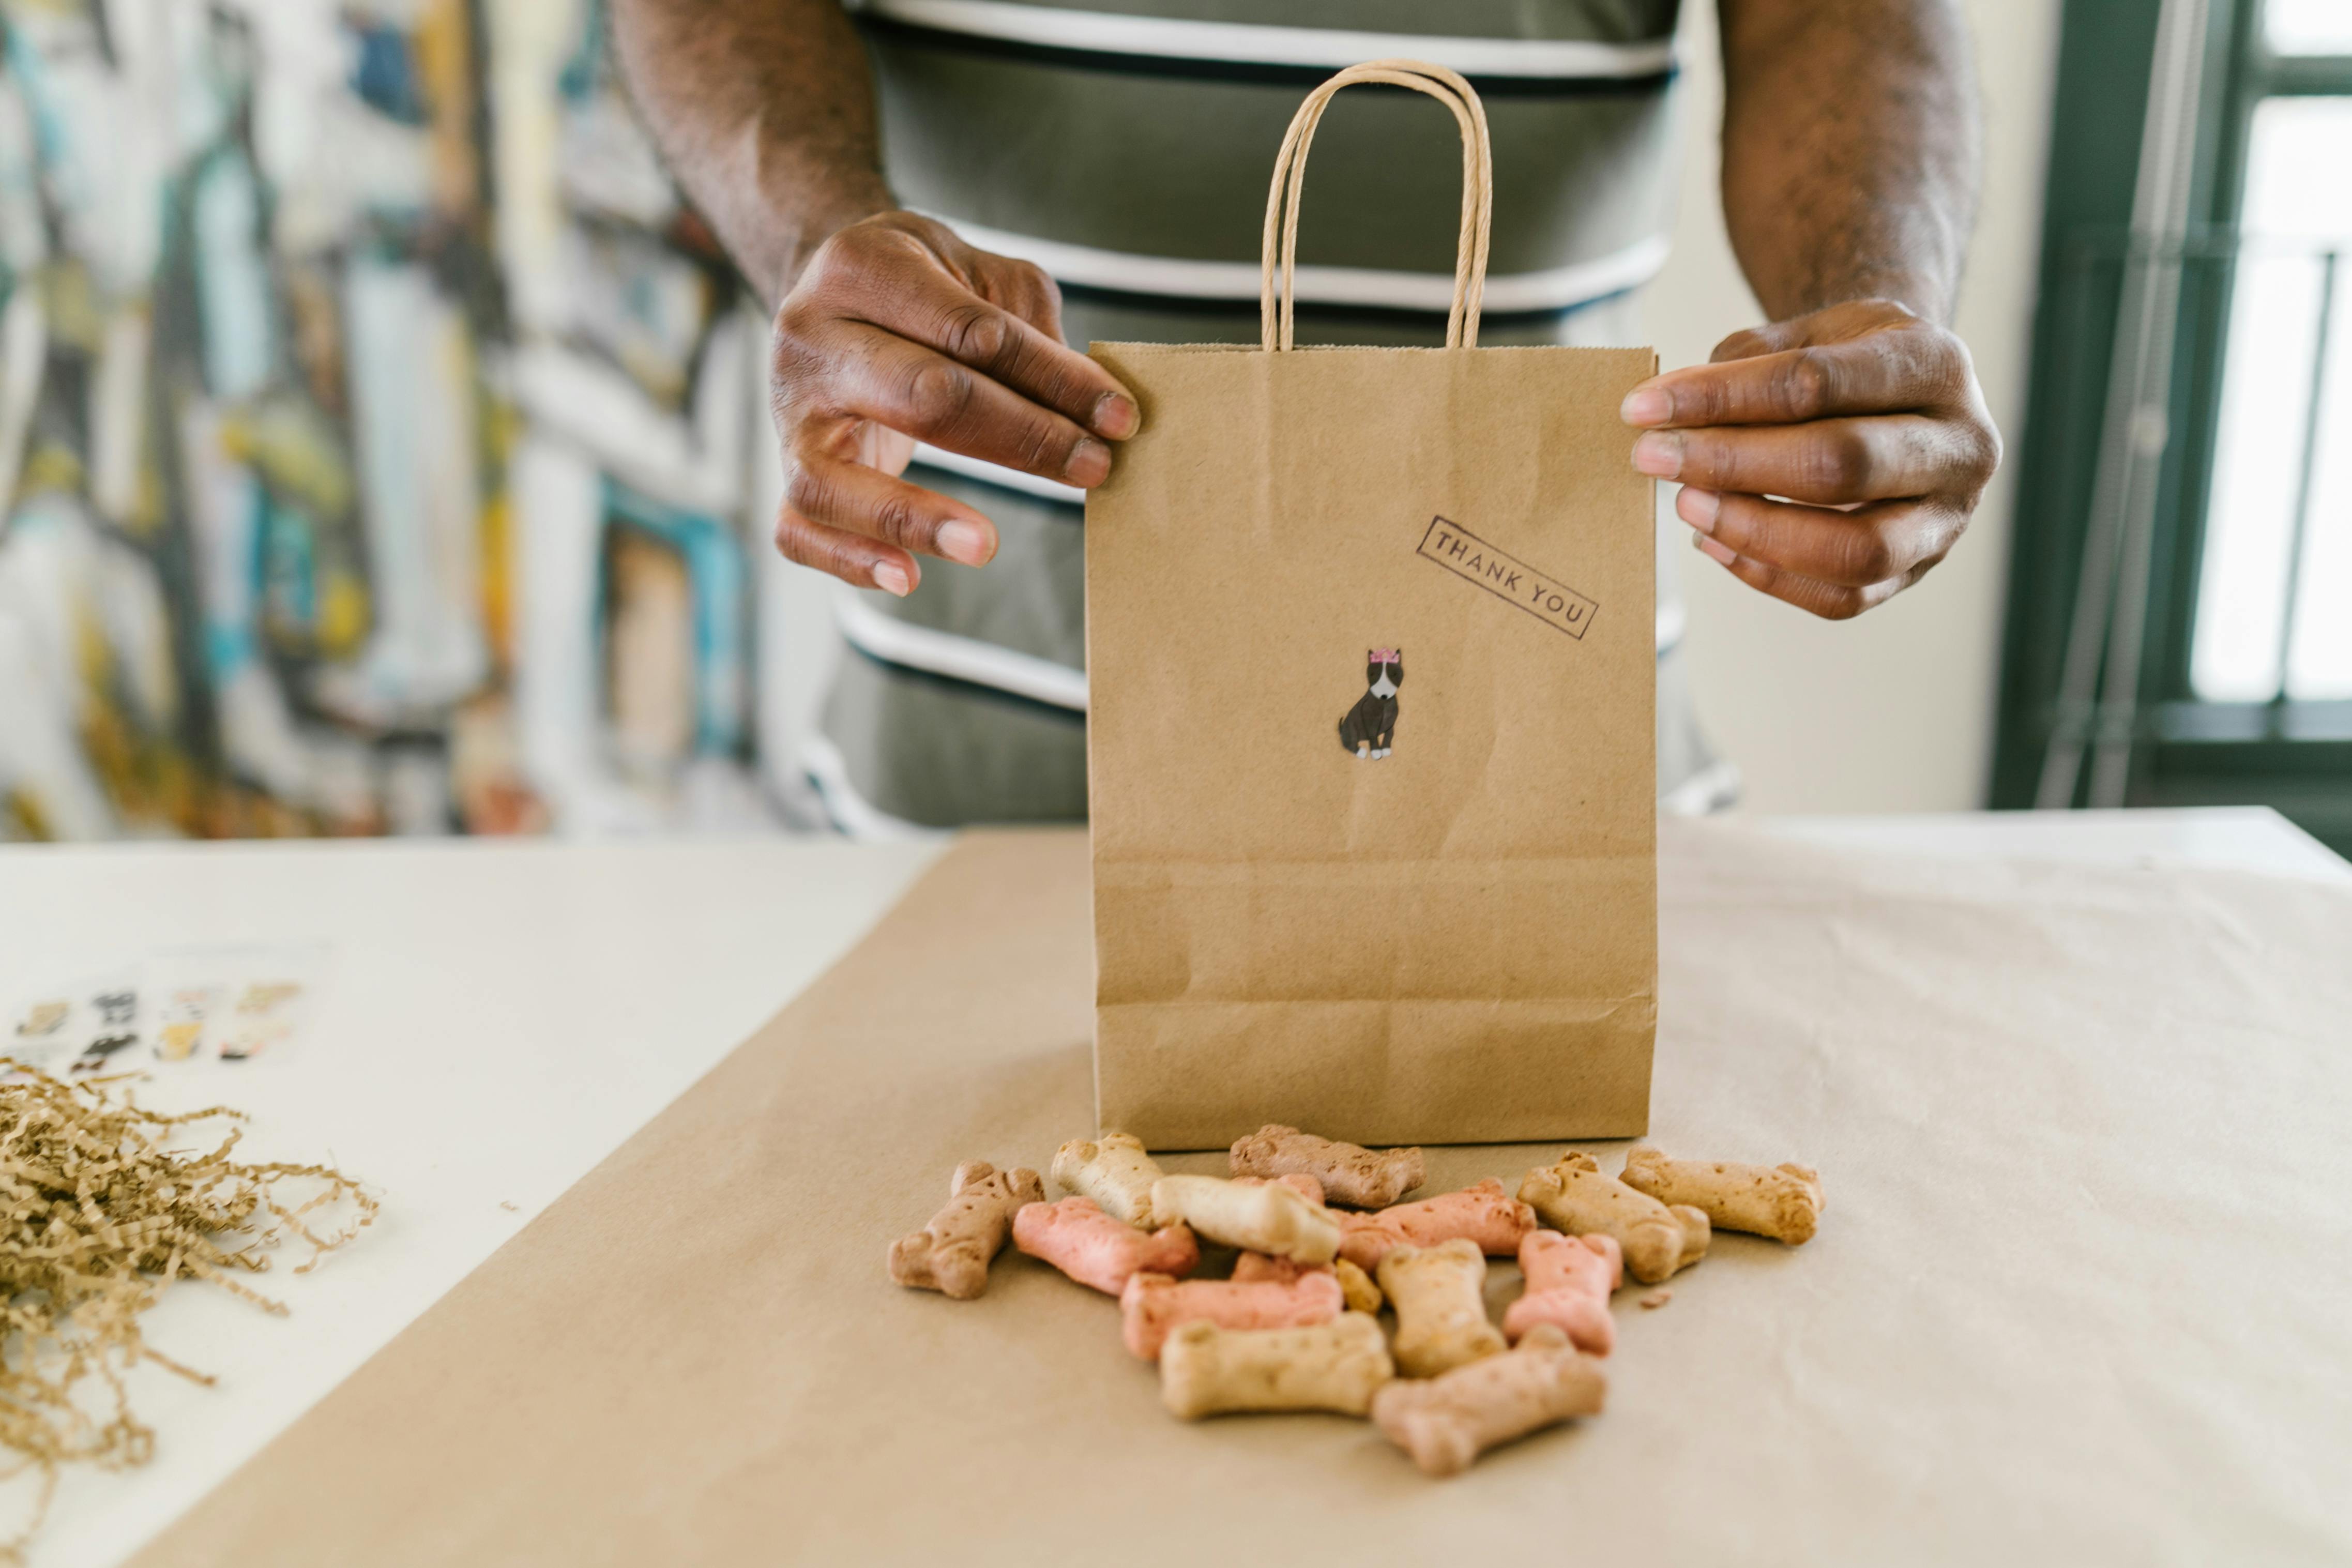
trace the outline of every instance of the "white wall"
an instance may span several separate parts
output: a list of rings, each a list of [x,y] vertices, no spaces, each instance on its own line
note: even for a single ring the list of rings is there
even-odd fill
[[[1982,205],[1969,259],[1957,329],[1969,344],[2010,456],[1965,538],[1948,559],[1914,589],[1852,622],[1826,623],[1755,592],[1696,551],[1678,552],[1690,615],[1689,658],[1701,718],[1714,742],[1745,772],[1745,808],[1759,811],[1875,811],[1954,810],[1982,806],[1989,768],[2016,456],[2023,409],[2058,11],[2055,0],[1964,0],[1974,28],[1988,137]],[[1687,153],[1673,259],[1645,298],[1645,315],[1665,366],[1703,362],[1719,338],[1763,319],[1728,249],[1717,188],[1721,78],[1712,5],[1689,5],[1684,43]]]

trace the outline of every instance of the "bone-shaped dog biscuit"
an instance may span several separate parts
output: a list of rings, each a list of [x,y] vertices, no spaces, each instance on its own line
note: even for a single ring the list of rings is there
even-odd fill
[[[1285,1183],[1244,1184],[1208,1176],[1163,1176],[1152,1186],[1150,1204],[1162,1223],[1186,1222],[1200,1236],[1237,1248],[1313,1263],[1329,1262],[1339,1252],[1339,1224],[1329,1211]]]
[[[1341,1288],[1348,1310],[1377,1314],[1386,1301],[1376,1282],[1360,1267],[1342,1257],[1328,1264],[1307,1264],[1246,1250],[1237,1255],[1232,1277],[1237,1282],[1270,1281],[1287,1282],[1308,1271],[1334,1274]]]
[[[1232,1277],[1235,1282],[1276,1281],[1287,1283],[1308,1272],[1327,1272],[1335,1276],[1341,1288],[1347,1309],[1376,1315],[1386,1302],[1378,1286],[1363,1270],[1342,1256],[1328,1265],[1312,1265],[1246,1251],[1237,1255]]]
[[[1579,1350],[1595,1356],[1607,1356],[1613,1347],[1614,1327],[1610,1309],[1611,1295],[1622,1282],[1622,1249],[1614,1238],[1600,1233],[1571,1237],[1551,1231],[1536,1231],[1522,1240],[1517,1258],[1526,1281],[1526,1292],[1507,1308],[1502,1323],[1506,1336],[1516,1344],[1538,1325],[1548,1322],[1560,1329]]]
[[[1233,1329],[1265,1329],[1307,1326],[1334,1321],[1345,1308],[1344,1293],[1334,1273],[1327,1267],[1298,1264],[1244,1252],[1242,1260],[1258,1260],[1252,1269],[1237,1265],[1234,1280],[1179,1281],[1163,1275],[1139,1272],[1129,1280],[1120,1296],[1123,1342],[1130,1353],[1146,1361],[1159,1356],[1170,1333],[1185,1322],[1204,1322]]]
[[[1024,1205],[1041,1202],[1045,1194],[1038,1174],[1025,1166],[1001,1173],[985,1161],[969,1161],[956,1168],[951,1180],[950,1198],[923,1230],[905,1236],[892,1245],[887,1261],[891,1279],[901,1285],[936,1290],[958,1300],[975,1298],[985,1291],[990,1260],[1003,1245],[1013,1214]]]
[[[1335,1274],[1334,1264],[1313,1264],[1254,1251],[1243,1251],[1236,1254],[1231,1278],[1233,1281],[1240,1283],[1266,1282],[1288,1284],[1308,1274]]]
[[[1706,1213],[1714,1228],[1758,1234],[1799,1246],[1813,1238],[1824,1204],[1820,1175],[1812,1168],[1787,1162],[1775,1167],[1748,1164],[1670,1159],[1654,1148],[1641,1145],[1627,1153],[1623,1184],[1668,1205],[1691,1205]]]
[[[1322,1186],[1325,1200],[1364,1208],[1384,1207],[1425,1180],[1423,1155],[1418,1147],[1374,1151],[1356,1145],[1330,1140],[1282,1124],[1270,1124],[1234,1143],[1229,1154],[1233,1176],[1275,1176],[1297,1173],[1315,1176]]]
[[[1150,1189],[1164,1175],[1145,1151],[1140,1140],[1125,1133],[1108,1133],[1099,1141],[1070,1140],[1059,1145],[1049,1166],[1053,1180],[1066,1191],[1091,1198],[1108,1216],[1147,1230],[1170,1223],[1153,1213]]]
[[[1376,1319],[1349,1312],[1329,1322],[1311,1327],[1232,1331],[1203,1321],[1182,1323],[1169,1338],[1160,1359],[1163,1401],[1172,1413],[1187,1420],[1225,1412],[1326,1410],[1360,1416],[1370,1409],[1375,1395],[1395,1374]]]
[[[1532,1168],[1522,1181],[1518,1194],[1547,1222],[1570,1235],[1599,1233],[1612,1236],[1621,1244],[1625,1270],[1642,1283],[1657,1283],[1705,1255],[1712,1232],[1705,1212],[1688,1206],[1670,1207],[1601,1173],[1596,1161],[1587,1155],[1570,1153],[1550,1166]]]
[[[1371,1416],[1382,1433],[1406,1451],[1425,1473],[1440,1477],[1460,1473],[1482,1452],[1567,1418],[1600,1413],[1605,1401],[1606,1379],[1601,1371],[1577,1353],[1558,1327],[1544,1323],[1534,1328],[1514,1351],[1464,1365],[1432,1381],[1388,1383],[1374,1397]]]
[[[1427,1247],[1459,1237],[1472,1239],[1489,1256],[1514,1256],[1521,1239],[1536,1227],[1536,1214],[1527,1203],[1511,1199],[1498,1180],[1487,1179],[1463,1190],[1370,1213],[1342,1213],[1337,1217],[1342,1231],[1341,1255],[1370,1272],[1375,1271],[1387,1249],[1402,1244]]]
[[[1327,1264],[1308,1264],[1245,1250],[1237,1255],[1232,1277],[1237,1282],[1270,1281],[1287,1282],[1311,1271],[1333,1274],[1340,1284],[1349,1310],[1377,1314],[1386,1301],[1378,1285],[1365,1270],[1342,1256]]]
[[[1141,1270],[1177,1278],[1190,1273],[1199,1263],[1198,1246],[1190,1229],[1179,1224],[1149,1233],[1120,1222],[1103,1212],[1091,1198],[1073,1196],[1054,1203],[1034,1203],[1019,1209],[1013,1220],[1013,1241],[1021,1251],[1046,1261],[1075,1281],[1114,1296],[1120,1294],[1130,1277]]]
[[[1428,1248],[1402,1245],[1390,1249],[1379,1265],[1378,1282],[1396,1312],[1397,1325],[1392,1354],[1401,1375],[1412,1378],[1432,1378],[1469,1362],[1505,1352],[1506,1337],[1488,1321],[1484,1303],[1485,1258],[1476,1241],[1459,1237]]]

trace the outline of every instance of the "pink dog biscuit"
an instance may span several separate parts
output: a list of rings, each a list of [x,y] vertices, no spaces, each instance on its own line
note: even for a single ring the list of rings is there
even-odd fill
[[[1198,1245],[1188,1228],[1176,1224],[1150,1233],[1109,1217],[1090,1198],[1074,1196],[1054,1203],[1034,1203],[1020,1209],[1013,1218],[1013,1235],[1016,1248],[1055,1267],[1074,1281],[1118,1297],[1131,1276],[1141,1270],[1180,1278],[1190,1273],[1199,1261]]]
[[[1572,1237],[1540,1229],[1521,1241],[1517,1257],[1528,1285],[1524,1294],[1507,1308],[1502,1323],[1507,1336],[1515,1345],[1538,1324],[1549,1323],[1562,1330],[1578,1350],[1597,1356],[1607,1356],[1613,1347],[1614,1329],[1609,1303],[1612,1293],[1622,1283],[1622,1255],[1619,1243],[1611,1236],[1593,1234]]]
[[[1141,1359],[1157,1360],[1170,1333],[1182,1322],[1207,1322],[1227,1329],[1260,1329],[1311,1326],[1333,1322],[1344,1309],[1344,1294],[1335,1275],[1327,1268],[1305,1267],[1287,1279],[1280,1269],[1268,1270],[1251,1279],[1180,1282],[1164,1275],[1138,1272],[1129,1280],[1120,1296],[1123,1340],[1129,1351]],[[1286,1260],[1267,1260],[1288,1267]]]
[[[1385,1303],[1381,1290],[1361,1268],[1342,1257],[1328,1264],[1307,1264],[1255,1252],[1244,1251],[1237,1255],[1232,1277],[1235,1282],[1275,1281],[1287,1283],[1308,1272],[1329,1272],[1339,1280],[1348,1310],[1376,1315]]]
[[[1231,1278],[1234,1283],[1276,1283],[1288,1285],[1309,1274],[1328,1274],[1335,1272],[1333,1264],[1312,1264],[1245,1249],[1236,1254]]]
[[[1556,1325],[1538,1324],[1516,1350],[1468,1363],[1433,1380],[1388,1383],[1373,1397],[1370,1416],[1385,1436],[1407,1451],[1423,1472],[1440,1477],[1460,1473],[1483,1451],[1565,1419],[1600,1413],[1606,1396],[1606,1375],[1577,1353]]]
[[[954,1299],[971,1299],[985,1291],[989,1262],[1003,1245],[1014,1213],[1024,1205],[1040,1202],[1045,1195],[1038,1173],[1024,1166],[1001,1173],[986,1161],[968,1161],[953,1172],[950,1199],[924,1229],[903,1237],[890,1247],[888,1264],[891,1280],[902,1285],[937,1290]]]
[[[1336,1212],[1342,1232],[1340,1254],[1364,1270],[1376,1272],[1381,1260],[1391,1248],[1403,1243],[1427,1248],[1458,1237],[1475,1240],[1487,1256],[1514,1256],[1522,1239],[1537,1226],[1532,1207],[1508,1196],[1499,1180],[1487,1179],[1463,1190],[1367,1214]]]
[[[1281,1124],[1271,1124],[1233,1144],[1228,1159],[1234,1175],[1274,1176],[1302,1172],[1317,1178],[1331,1200],[1355,1207],[1376,1208],[1389,1205],[1425,1180],[1423,1152],[1417,1147],[1374,1151],[1353,1144],[1331,1141]]]

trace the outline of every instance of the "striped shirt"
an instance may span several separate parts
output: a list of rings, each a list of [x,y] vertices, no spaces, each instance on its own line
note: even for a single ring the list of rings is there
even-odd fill
[[[1469,77],[1486,103],[1494,146],[1494,231],[1481,344],[1632,344],[1641,338],[1631,295],[1664,264],[1674,193],[1673,42],[1675,0],[848,0],[874,62],[887,175],[904,204],[946,221],[975,246],[1035,262],[1059,282],[1068,341],[1257,341],[1260,230],[1272,159],[1301,97],[1338,68],[1365,58],[1404,56],[1446,65]],[[985,570],[930,559],[910,598],[837,587],[837,622],[848,649],[803,762],[838,824],[855,832],[967,822],[1074,820],[1085,817],[1082,492],[953,455],[919,447],[910,479],[972,503],[999,525],[1001,549]],[[1460,204],[1460,146],[1442,110],[1405,91],[1371,87],[1336,99],[1318,134],[1299,244],[1297,338],[1303,342],[1407,346],[1443,341]],[[1660,788],[1667,797],[1711,794],[1720,775],[1689,720],[1675,649],[1682,617],[1661,560]]]

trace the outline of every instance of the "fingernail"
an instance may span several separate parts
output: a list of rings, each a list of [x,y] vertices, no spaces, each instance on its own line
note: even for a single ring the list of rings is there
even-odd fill
[[[1633,464],[1638,471],[1653,476],[1670,479],[1678,476],[1683,465],[1684,441],[1680,434],[1654,431],[1641,435],[1633,446]]]
[[[904,568],[895,561],[884,560],[876,563],[872,569],[872,576],[875,586],[895,596],[905,597],[910,591],[909,580]]]
[[[1694,543],[1698,549],[1721,564],[1729,566],[1736,558],[1736,552],[1719,541],[1704,535],[1694,535]]]
[[[1677,513],[1685,521],[1703,534],[1711,534],[1719,513],[1721,497],[1718,493],[1692,486],[1684,486],[1676,501]]]
[[[1072,484],[1081,487],[1089,487],[1101,483],[1108,476],[1110,469],[1111,456],[1108,447],[1097,441],[1085,438],[1076,444],[1066,465],[1065,476]]]
[[[952,560],[973,566],[983,565],[992,555],[993,546],[988,531],[976,522],[955,517],[941,525],[935,540],[940,554]]]
[[[1621,405],[1621,420],[1637,427],[1665,423],[1672,415],[1672,399],[1664,390],[1653,386],[1638,387],[1626,396]]]
[[[1090,423],[1097,433],[1112,439],[1124,439],[1131,435],[1139,424],[1139,410],[1133,400],[1121,393],[1106,394],[1097,403]]]

